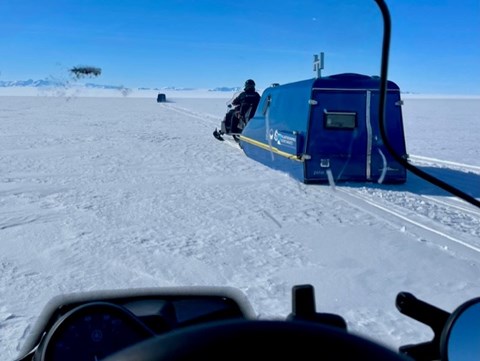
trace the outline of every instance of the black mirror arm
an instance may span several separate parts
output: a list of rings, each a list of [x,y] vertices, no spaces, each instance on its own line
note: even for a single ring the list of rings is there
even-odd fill
[[[396,308],[402,313],[430,327],[434,333],[434,337],[431,341],[423,343],[401,346],[399,349],[400,353],[406,354],[417,361],[421,361],[440,360],[440,343],[442,334],[450,314],[447,312],[416,298],[413,294],[405,292],[401,292],[397,295],[396,302]]]
[[[406,158],[398,154],[394,149],[389,140],[385,130],[385,126],[386,94],[388,78],[388,67],[391,32],[391,20],[388,8],[383,0],[375,0],[382,14],[384,25],[384,29],[382,46],[382,50],[380,90],[379,113],[379,126],[382,138],[387,149],[394,159],[407,169],[409,171],[431,183],[460,198],[473,205],[480,208],[480,202],[474,197],[433,176],[410,164]]]

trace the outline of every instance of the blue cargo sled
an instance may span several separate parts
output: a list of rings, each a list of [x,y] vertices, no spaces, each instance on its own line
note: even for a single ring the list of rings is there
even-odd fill
[[[406,182],[406,170],[389,154],[382,141],[379,128],[378,110],[379,106],[379,78],[356,74],[346,73],[296,82],[279,86],[272,86],[264,91],[255,115],[245,127],[240,138],[240,145],[247,156],[272,168],[283,171],[305,183],[325,183],[332,179],[336,182],[355,181],[361,182],[402,183]],[[386,109],[386,132],[394,149],[400,154],[406,157],[406,151],[401,106],[400,88],[393,82],[389,81],[387,86]]]

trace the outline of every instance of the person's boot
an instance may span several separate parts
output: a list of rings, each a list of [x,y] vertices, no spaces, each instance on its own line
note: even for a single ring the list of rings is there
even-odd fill
[[[220,131],[216,128],[214,132],[213,131],[213,136],[217,139],[221,141],[224,141],[224,138],[221,136],[224,134],[220,129]]]

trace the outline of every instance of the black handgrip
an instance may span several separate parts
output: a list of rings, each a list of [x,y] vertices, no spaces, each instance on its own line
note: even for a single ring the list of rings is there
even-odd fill
[[[314,286],[307,284],[303,285],[297,285],[292,287],[292,313],[287,316],[287,321],[308,321],[339,328],[347,331],[347,325],[345,320],[339,315],[327,313],[320,313],[316,312],[315,295]]]
[[[292,313],[298,316],[303,317],[308,317],[314,315],[316,312],[315,299],[315,295],[313,285],[299,285],[293,286],[292,293]]]

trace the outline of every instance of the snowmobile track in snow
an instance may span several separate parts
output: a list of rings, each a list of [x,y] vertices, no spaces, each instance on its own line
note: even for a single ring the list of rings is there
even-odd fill
[[[480,244],[474,241],[474,237],[468,234],[464,234],[452,228],[450,229],[448,225],[442,224],[436,219],[430,219],[416,213],[415,210],[389,202],[381,201],[374,196],[368,196],[354,189],[335,187],[342,199],[355,205],[363,210],[367,211],[373,207],[376,215],[385,215],[387,221],[393,217],[401,220],[402,223],[406,222],[422,232],[412,232],[419,236],[422,241],[427,238],[433,243],[438,245],[445,249],[449,249],[448,243],[453,243],[474,251],[480,253]],[[424,237],[425,232],[436,235],[435,237]],[[450,203],[442,206],[448,210],[451,207]],[[369,206],[363,207],[358,202],[358,200]],[[428,199],[431,197],[419,196],[415,197]],[[480,217],[472,220],[480,223]],[[440,239],[449,241],[446,243]],[[433,203],[438,203],[435,199]],[[465,211],[462,207],[461,210]]]
[[[409,155],[409,159],[415,163],[424,164],[429,164],[440,165],[452,168],[459,168],[463,170],[475,172],[480,174],[480,166],[471,165],[455,162],[443,160],[427,157],[416,155]]]
[[[363,189],[344,187],[331,186],[340,198],[363,210],[371,210],[375,215],[383,217],[389,222],[394,219],[393,224],[399,225],[397,220],[401,219],[401,227],[405,227],[405,222],[421,232],[412,232],[422,239],[435,239],[431,242],[439,245],[444,249],[449,249],[448,244],[452,243],[476,252],[480,253],[480,244],[477,240],[480,235],[480,211],[466,203],[451,197],[439,197],[422,194],[416,194],[409,192],[398,192],[394,189],[392,195],[390,190],[382,189],[375,189],[371,192],[369,187]],[[410,160],[421,165],[430,165],[480,174],[480,167],[416,155],[409,155]],[[218,122],[217,116],[196,112],[171,104],[163,104],[164,107],[190,117],[213,123]],[[422,213],[422,209],[425,204],[435,207],[437,214],[433,215]],[[463,230],[458,226],[454,226],[455,222],[448,222],[453,218],[461,218],[468,226]],[[225,143],[239,150],[239,145],[232,140],[226,139]],[[468,230],[478,228],[477,234]]]
[[[420,196],[425,199],[429,201],[427,202],[432,202],[440,205],[448,207],[453,208],[459,211],[468,213],[480,219],[480,210],[478,210],[469,204],[465,203],[460,203],[460,201],[455,198],[451,197],[445,199],[448,199],[448,201],[438,198],[432,196],[422,195]],[[441,197],[444,198],[446,197]]]
[[[192,111],[186,108],[183,108],[175,105],[162,103],[163,107],[174,111],[180,114],[197,119],[201,120],[205,122],[206,120],[218,126],[220,124],[220,120],[214,115],[197,112]],[[224,137],[224,141],[222,142],[236,149],[242,150],[241,149],[238,143],[229,136]]]
[[[207,120],[213,124],[217,124],[217,126],[220,122],[216,116],[209,114],[208,114],[197,112],[192,111],[189,109],[170,104],[162,103],[161,106],[165,108],[176,112],[183,115],[204,121]]]

